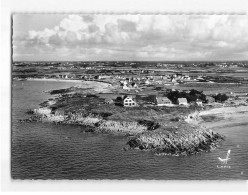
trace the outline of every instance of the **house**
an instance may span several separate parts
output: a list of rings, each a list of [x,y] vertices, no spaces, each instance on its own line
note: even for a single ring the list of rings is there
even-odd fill
[[[173,78],[175,77],[171,78],[171,82],[175,83],[176,82],[177,82],[175,78]]]
[[[128,90],[130,88],[125,84],[123,84],[123,89]]]
[[[126,82],[131,82],[131,79],[130,78],[126,78]]]
[[[210,96],[206,96],[206,99],[208,104],[216,102],[215,101],[215,99],[214,98]]]
[[[111,104],[115,102],[111,99],[109,98],[106,98],[104,102],[106,104]]]
[[[191,79],[189,75],[184,75],[183,79],[186,80],[190,80]]]
[[[124,96],[123,101],[123,106],[126,107],[133,107],[137,106],[137,104],[135,98],[136,97],[130,96]]]
[[[243,96],[248,96],[248,93],[242,92],[230,92],[230,95],[228,96],[232,97]]]
[[[78,74],[77,73],[76,78],[83,79],[84,77],[84,75],[82,74]]]
[[[146,86],[147,85],[151,84],[150,83],[148,79],[145,81]]]
[[[76,75],[74,74],[69,74],[68,73],[67,78],[76,78]]]
[[[101,75],[97,75],[93,77],[95,78],[93,79],[97,79],[100,80],[102,78]]]
[[[77,76],[75,74],[67,73],[57,73],[59,74],[55,74],[57,78],[61,78],[66,79],[70,78],[74,78]]]
[[[127,85],[129,83],[125,80],[120,82],[124,85]]]
[[[172,104],[171,100],[166,97],[156,97],[156,102],[157,106],[162,106],[171,105]]]
[[[177,100],[177,104],[180,105],[188,105],[187,100],[186,98],[178,98]]]
[[[137,84],[136,83],[132,83],[131,86],[133,88],[138,88]]]
[[[202,100],[198,99],[197,98],[196,103],[198,106],[202,106]]]

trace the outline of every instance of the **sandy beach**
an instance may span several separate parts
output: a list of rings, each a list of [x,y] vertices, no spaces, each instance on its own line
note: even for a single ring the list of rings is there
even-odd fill
[[[50,81],[55,82],[53,81],[60,82],[71,82],[80,83],[85,81],[80,80],[66,79],[56,79],[48,78],[50,79],[46,78],[29,78],[26,80],[37,81]]]
[[[95,92],[102,93],[107,93],[111,92],[112,86],[111,84],[103,82],[93,81],[76,80],[64,79],[56,79],[38,78],[30,78],[27,80],[34,81],[42,81],[59,82],[66,82],[75,83],[75,87],[82,88],[90,88],[94,89]]]
[[[203,125],[209,128],[221,128],[233,126],[244,125],[248,124],[248,106],[240,106],[238,107],[226,107],[216,108],[204,111],[201,111],[198,115],[204,118],[205,117],[214,117],[213,120],[202,123],[205,124]]]
[[[92,81],[84,81],[79,84],[74,87],[83,88],[90,88],[95,89],[93,90],[99,93],[101,92],[102,93],[106,93],[111,92],[112,86],[111,84],[102,82]]]
[[[202,111],[199,113],[200,116],[205,115],[213,115],[222,114],[226,115],[231,114],[235,114],[239,113],[248,112],[248,106],[240,106],[236,107],[226,107],[216,108],[208,110]]]

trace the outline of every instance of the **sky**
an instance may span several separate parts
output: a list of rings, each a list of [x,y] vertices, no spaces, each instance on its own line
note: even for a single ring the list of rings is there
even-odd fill
[[[13,33],[12,37],[13,49],[13,61],[20,61],[105,61],[176,61],[190,61],[194,60],[203,61],[209,60],[210,61],[248,60],[248,15],[134,15],[78,14],[15,14],[13,17]]]

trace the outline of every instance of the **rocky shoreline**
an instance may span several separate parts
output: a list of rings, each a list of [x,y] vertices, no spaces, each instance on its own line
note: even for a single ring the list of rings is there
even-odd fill
[[[54,110],[54,105],[61,101],[61,97],[42,103],[41,107],[28,112],[33,115],[28,119],[20,120],[20,122],[50,122],[63,125],[63,124],[78,125],[82,126],[85,132],[99,132],[123,135],[128,137],[127,146],[123,149],[137,149],[154,152],[155,154],[164,155],[187,155],[194,154],[205,151],[206,152],[210,151],[218,146],[219,141],[223,140],[224,137],[210,129],[205,128],[200,125],[199,111],[190,112],[188,115],[171,115],[171,119],[153,121],[141,120],[120,120],[112,119],[102,114],[97,114],[92,111],[94,110],[88,110],[86,114],[84,108],[81,108],[74,112],[65,112],[66,108],[58,105]],[[67,102],[67,106],[71,103]],[[161,115],[162,119],[163,115]]]
[[[208,152],[214,149],[218,146],[219,141],[223,140],[225,138],[219,134],[214,132],[211,130],[205,129],[201,127],[191,127],[194,132],[188,133],[182,133],[172,132],[169,130],[163,130],[155,132],[148,132],[139,135],[133,138],[128,141],[128,145],[132,148],[137,148],[143,150],[148,150],[152,151],[157,154],[162,155],[186,155],[195,154],[201,152]]]

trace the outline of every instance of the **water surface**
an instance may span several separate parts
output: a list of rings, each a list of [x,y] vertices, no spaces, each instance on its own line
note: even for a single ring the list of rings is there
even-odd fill
[[[47,90],[70,87],[76,84],[74,83],[43,81],[14,81],[12,93],[12,137],[11,160],[11,173],[13,178],[18,179],[148,179],[171,180],[219,179],[229,180],[232,179],[241,180],[248,178],[248,123],[240,125],[230,126],[214,129],[218,132],[226,136],[226,140],[220,144],[220,147],[209,153],[202,153],[197,155],[176,157],[170,156],[159,156],[155,155],[151,152],[146,152],[138,150],[132,150],[124,151],[123,148],[128,140],[127,137],[109,135],[107,134],[84,133],[82,127],[66,125],[58,125],[43,123],[18,123],[19,119],[27,118],[29,116],[25,112],[29,109],[37,108],[38,104],[52,97],[42,92]],[[221,165],[217,157],[225,158],[228,149],[231,149],[230,159],[228,162],[228,168],[219,168]]]

